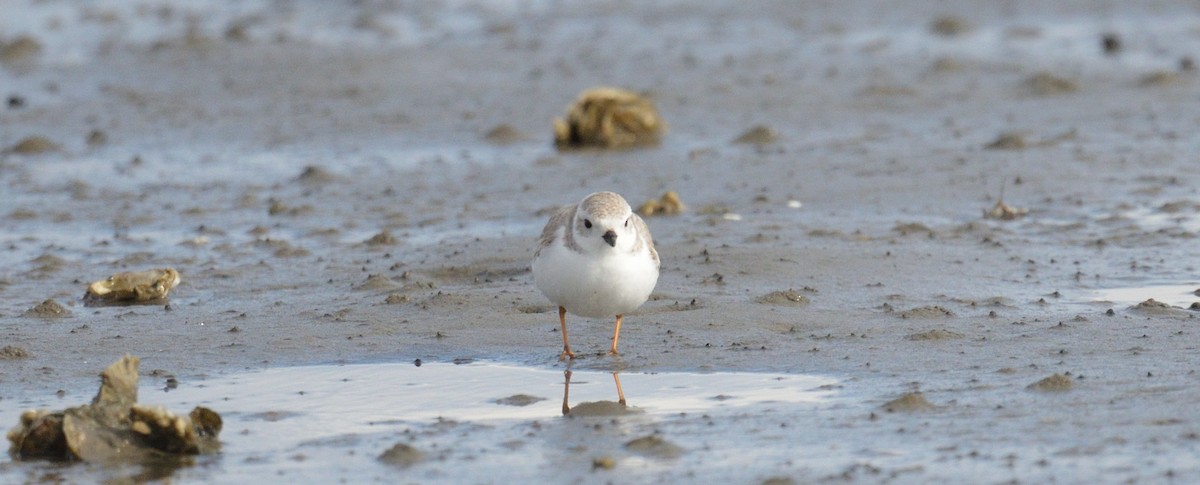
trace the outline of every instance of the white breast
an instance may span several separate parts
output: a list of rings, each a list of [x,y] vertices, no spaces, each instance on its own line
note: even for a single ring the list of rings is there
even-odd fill
[[[641,306],[648,298],[656,284],[659,272],[657,267],[647,251],[620,254],[613,252],[600,257],[588,257],[567,248],[558,241],[542,250],[532,265],[536,286],[552,302],[567,309],[572,314],[590,318],[610,317],[631,312]]]

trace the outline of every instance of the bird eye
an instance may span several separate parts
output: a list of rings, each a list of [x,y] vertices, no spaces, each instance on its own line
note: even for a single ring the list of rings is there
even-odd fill
[[[592,228],[593,224],[592,223],[589,219],[585,219],[584,222],[584,226],[589,229]]]
[[[628,227],[629,223],[629,220],[628,217],[624,224],[625,227]]]

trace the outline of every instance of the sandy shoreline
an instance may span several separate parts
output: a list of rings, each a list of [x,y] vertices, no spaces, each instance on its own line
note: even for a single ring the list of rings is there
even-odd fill
[[[1171,13],[1195,8],[1166,1],[1158,10],[1115,4],[1098,14],[987,6],[960,14],[974,29],[952,38],[928,30],[935,16],[916,9],[863,15],[869,4],[804,11],[772,4],[755,13],[720,4],[628,10],[598,6],[571,14],[463,8],[487,26],[434,41],[331,46],[312,39],[271,40],[272,19],[256,23],[245,40],[214,31],[188,37],[178,30],[154,43],[119,42],[80,64],[33,59],[4,65],[23,106],[0,111],[0,149],[39,134],[62,146],[56,152],[0,155],[1,332],[31,357],[0,360],[0,406],[46,405],[60,388],[72,402],[89,396],[97,371],[126,351],[188,384],[249,369],[328,363],[443,361],[466,358],[557,369],[557,319],[532,284],[528,263],[547,210],[603,188],[620,192],[635,205],[675,189],[691,209],[681,216],[648,218],[664,263],[653,300],[625,321],[619,359],[607,358],[607,322],[575,320],[571,331],[580,370],[784,372],[835,376],[853,405],[810,425],[813,435],[846,441],[830,454],[829,470],[858,470],[851,480],[957,481],[983,468],[989,481],[1149,481],[1200,476],[1195,451],[1200,424],[1189,410],[1198,398],[1194,295],[1161,293],[1156,287],[1200,289],[1196,243],[1200,212],[1193,131],[1196,73],[1176,67],[1200,42]],[[650,92],[670,127],[661,145],[626,152],[556,152],[549,123],[580,90],[604,82]],[[175,266],[185,281],[163,306],[88,308],[78,302],[86,283],[118,271]],[[1098,39],[1112,25],[1163,25],[1162,37],[1130,29],[1120,56],[1104,56]],[[918,390],[937,408],[924,413],[886,413],[880,405]],[[756,124],[772,127],[781,138],[761,146],[731,142]],[[1011,222],[982,217],[1001,198],[1030,213]],[[29,317],[25,312],[49,297],[67,306],[68,318]],[[1028,83],[1041,72],[1070,81],[1076,88],[1047,93]],[[1040,392],[1026,387],[1056,373],[1074,379],[1066,392]],[[522,135],[509,144],[487,141],[485,133],[504,124]],[[833,472],[782,467],[780,473],[805,483]],[[1099,289],[1148,288],[1129,299],[1105,301]],[[808,304],[762,300],[781,290],[797,290]],[[889,458],[886,445],[919,447],[912,460]],[[1005,133],[1016,133],[1023,144],[986,148]],[[1147,298],[1176,302],[1176,309],[1135,305]],[[461,14],[427,7],[447,24]],[[883,471],[862,475],[864,462]],[[93,130],[107,141],[87,144]]]

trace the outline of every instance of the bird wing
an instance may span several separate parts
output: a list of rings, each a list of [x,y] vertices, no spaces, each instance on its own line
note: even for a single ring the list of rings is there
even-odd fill
[[[655,247],[651,233],[648,227],[642,218],[636,213],[632,215],[638,234],[642,236],[644,245],[645,243],[648,247],[652,258],[655,263],[656,267],[660,266],[660,261],[659,256]]]
[[[577,207],[573,205],[568,205],[560,208],[551,216],[544,228],[540,236],[538,248],[534,255],[540,254],[541,250],[549,246],[555,242],[559,227],[564,228],[564,237],[568,239],[568,245],[570,245],[571,234],[570,227]]]

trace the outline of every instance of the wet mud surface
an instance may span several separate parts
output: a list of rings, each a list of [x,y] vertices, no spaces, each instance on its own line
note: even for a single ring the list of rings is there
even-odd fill
[[[571,328],[576,372],[763,372],[830,376],[839,382],[837,406],[788,416],[778,450],[730,473],[736,482],[793,481],[1193,481],[1200,477],[1196,331],[1200,283],[1200,176],[1194,167],[1197,75],[1190,60],[1200,49],[1195,6],[1184,1],[1139,5],[1083,2],[885,6],[864,2],[811,5],[708,3],[617,8],[608,2],[520,8],[461,2],[423,4],[410,11],[368,2],[327,12],[318,6],[138,10],[114,4],[30,3],[0,27],[0,78],[9,102],[0,109],[0,408],[12,421],[26,407],[63,407],[91,394],[97,369],[126,353],[141,356],[146,384],[188,390],[248,372],[312,364],[489,361],[561,371],[557,315],[533,286],[528,264],[547,211],[597,190],[613,190],[636,202],[674,191],[687,207],[679,214],[648,217],[664,267],[652,300],[624,320],[620,358],[608,357],[608,322],[581,320]],[[613,453],[562,461],[578,480],[685,481],[746,456],[640,469],[630,455],[653,463],[678,445],[685,461],[696,443],[782,425],[756,415],[680,420],[684,433],[656,435],[652,426],[610,437]],[[582,90],[613,84],[649,95],[667,127],[654,146],[615,151],[555,149],[553,121]],[[163,305],[84,307],[82,289],[107,275],[168,266],[184,276]],[[421,469],[437,459],[470,471],[475,455],[399,449],[381,470],[339,469],[337,478],[356,481]],[[296,476],[337,459],[336,445],[320,442],[312,452],[260,458],[271,463],[237,479]],[[0,460],[0,476],[34,480],[56,471]],[[217,461],[205,465],[238,474],[246,462]],[[530,477],[553,481],[559,467],[530,471]],[[372,463],[397,440],[369,446]],[[822,460],[799,462],[789,448],[815,453]],[[538,446],[540,459],[563,458]]]

